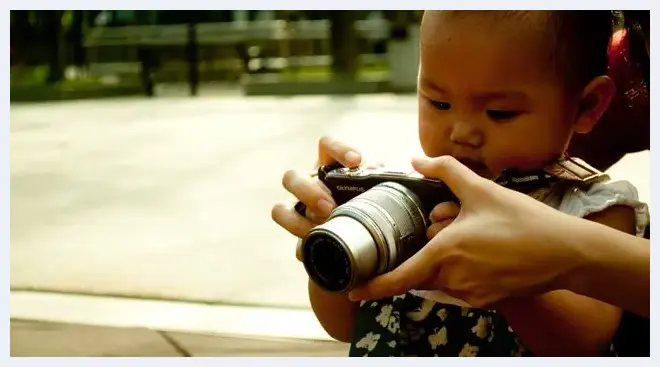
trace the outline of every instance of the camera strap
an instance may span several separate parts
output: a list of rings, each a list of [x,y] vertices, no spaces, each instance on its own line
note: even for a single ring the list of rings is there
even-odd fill
[[[506,170],[499,176],[494,181],[499,184],[510,189],[524,193],[529,193],[549,186],[555,183],[560,182],[569,183],[578,186],[588,186],[596,182],[600,182],[609,179],[609,176],[589,165],[581,159],[565,156],[548,165],[544,168],[540,170],[532,172],[527,172],[515,169],[510,169]]]

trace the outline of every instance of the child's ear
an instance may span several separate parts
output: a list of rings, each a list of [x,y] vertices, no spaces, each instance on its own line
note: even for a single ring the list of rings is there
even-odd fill
[[[574,125],[574,132],[584,134],[591,131],[608,108],[616,90],[614,82],[607,76],[600,76],[593,79],[585,88],[582,93],[580,100],[578,115]]]

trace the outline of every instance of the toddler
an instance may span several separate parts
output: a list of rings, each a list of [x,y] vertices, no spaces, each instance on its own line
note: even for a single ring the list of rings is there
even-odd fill
[[[613,82],[607,77],[607,50],[612,31],[611,13],[607,11],[426,11],[423,18],[420,36],[420,69],[418,78],[419,140],[425,154],[431,157],[452,155],[482,177],[495,178],[505,169],[537,170],[563,157],[573,134],[588,133],[606,110],[614,92]],[[310,297],[315,313],[326,330],[338,339],[351,343],[350,356],[524,356],[538,354],[605,354],[622,312],[613,306],[566,291],[551,292],[515,306],[488,310],[438,302],[424,292],[413,291],[393,298],[352,304],[342,295],[327,295],[310,283]],[[648,221],[647,207],[638,201],[636,188],[624,181],[595,183],[589,186],[555,185],[533,193],[534,197],[566,213],[596,221],[641,236]]]

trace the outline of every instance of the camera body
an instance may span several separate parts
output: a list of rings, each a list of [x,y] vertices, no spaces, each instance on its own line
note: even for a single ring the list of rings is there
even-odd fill
[[[404,186],[413,192],[419,197],[425,212],[430,213],[434,206],[440,203],[450,201],[459,202],[446,184],[441,181],[424,177],[415,171],[408,172],[394,171],[383,168],[348,168],[335,164],[319,168],[318,175],[319,180],[325,184],[331,192],[333,198],[338,206],[342,205],[361,194],[384,182],[393,182]]]

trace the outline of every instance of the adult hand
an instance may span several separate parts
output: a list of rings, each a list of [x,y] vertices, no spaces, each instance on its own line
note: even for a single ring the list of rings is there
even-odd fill
[[[482,307],[512,296],[519,296],[549,290],[554,280],[568,273],[580,265],[579,247],[566,240],[566,233],[577,220],[523,194],[507,189],[477,175],[452,157],[444,156],[436,158],[425,158],[413,160],[413,167],[426,177],[439,179],[445,182],[461,202],[460,208],[447,204],[441,204],[430,214],[434,223],[428,230],[428,235],[433,237],[426,246],[394,270],[375,278],[365,285],[352,291],[350,297],[355,300],[376,299],[398,295],[413,289],[443,291],[476,307]]]
[[[284,188],[292,194],[307,207],[305,218],[298,214],[291,205],[283,204],[278,204],[273,207],[271,214],[274,221],[296,237],[302,238],[315,226],[324,222],[336,205],[327,187],[316,178],[312,178],[309,174],[289,169],[284,175],[282,181]],[[318,165],[326,165],[338,162],[347,167],[351,168],[359,166],[362,160],[361,155],[353,148],[343,143],[329,137],[323,137],[319,140]],[[300,260],[299,247],[296,251],[296,256]]]

